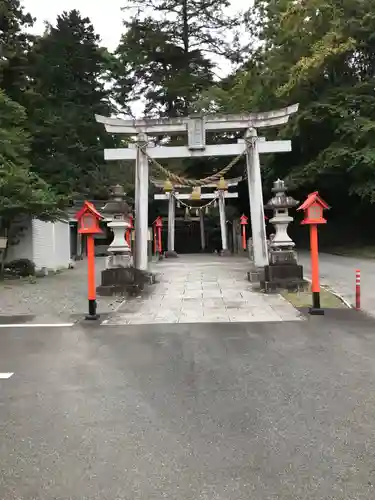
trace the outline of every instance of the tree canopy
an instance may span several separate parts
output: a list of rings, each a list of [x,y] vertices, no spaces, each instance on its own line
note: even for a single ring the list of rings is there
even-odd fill
[[[26,214],[49,220],[58,214],[58,200],[46,182],[30,170],[30,164],[28,158],[30,139],[25,129],[26,119],[25,110],[18,104],[10,100],[3,91],[0,91],[0,212],[0,218],[3,226],[7,227],[12,219],[20,215]]]
[[[99,38],[88,18],[83,18],[77,10],[58,16],[56,26],[48,26],[45,34],[37,40],[30,55],[31,65],[30,69],[32,93],[29,113],[33,135],[32,153],[33,169],[45,179],[59,193],[67,195],[78,195],[105,196],[109,186],[107,181],[108,170],[104,162],[103,149],[114,145],[114,141],[95,120],[95,114],[110,115],[113,108],[110,101],[110,91],[104,86],[109,57],[108,52],[99,45]]]
[[[201,93],[213,84],[215,67],[210,56],[214,54],[227,58],[234,57],[235,49],[227,43],[228,34],[237,24],[237,20],[229,18],[224,12],[231,2],[224,0],[129,0],[125,11],[129,17],[125,22],[126,29],[116,52],[116,89],[118,102],[124,107],[133,101],[141,98],[145,102],[145,114],[156,116],[175,116],[188,114]]]
[[[375,152],[373,144],[374,124],[374,39],[375,17],[373,9],[375,3],[358,0],[335,1],[307,0],[303,2],[281,1],[256,1],[254,7],[247,13],[247,23],[252,35],[259,42],[253,46],[246,64],[223,85],[217,85],[202,97],[201,106],[206,108],[213,107],[225,111],[267,110],[297,102],[301,104],[298,114],[287,126],[280,129],[279,135],[293,139],[293,152],[289,155],[276,155],[267,163],[267,174],[273,179],[278,176],[286,178],[293,187],[317,188],[329,193],[339,188],[342,194],[361,198],[371,203],[375,202],[374,166]]]

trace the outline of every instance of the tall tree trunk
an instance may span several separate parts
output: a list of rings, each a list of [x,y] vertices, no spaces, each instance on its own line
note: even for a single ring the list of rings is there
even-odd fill
[[[188,8],[188,0],[182,0],[182,5],[183,27],[183,33],[182,35],[185,55],[189,54],[189,29]]]
[[[186,72],[186,81],[189,81],[190,54],[189,51],[190,47],[189,32],[188,5],[188,0],[182,0],[182,6],[183,28],[182,36],[184,51],[184,57],[186,62],[184,72]],[[189,113],[190,109],[191,100],[190,91],[186,94],[186,101],[184,106],[185,108],[185,112]]]

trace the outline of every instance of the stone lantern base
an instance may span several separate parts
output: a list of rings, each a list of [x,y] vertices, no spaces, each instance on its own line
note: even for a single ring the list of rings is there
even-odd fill
[[[155,275],[148,272],[139,270],[133,267],[116,267],[112,268],[109,268],[101,272],[101,285],[97,287],[97,292],[99,296],[128,295],[136,295],[144,290],[146,285],[155,283]]]
[[[220,251],[220,256],[224,257],[228,257],[232,255],[231,251],[229,249],[225,249]]]
[[[265,266],[263,279],[261,281],[261,287],[267,292],[271,292],[280,289],[297,289],[303,286],[303,266],[298,264],[296,252],[292,249],[286,249],[284,250],[271,250],[269,254],[270,265]]]
[[[179,257],[176,251],[172,250],[174,251],[166,250],[164,254],[165,258],[177,258]]]

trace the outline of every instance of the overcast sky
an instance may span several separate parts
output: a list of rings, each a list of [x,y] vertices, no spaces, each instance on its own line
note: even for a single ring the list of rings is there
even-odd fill
[[[41,34],[44,30],[44,22],[47,21],[54,25],[57,15],[64,11],[69,11],[75,9],[79,10],[81,14],[90,18],[94,25],[96,30],[102,39],[102,43],[110,49],[115,49],[123,30],[122,23],[123,14],[120,9],[126,4],[126,0],[59,0],[22,0],[27,11],[31,13],[38,20],[33,31]],[[248,7],[252,2],[251,0],[231,0],[232,6],[232,13]]]

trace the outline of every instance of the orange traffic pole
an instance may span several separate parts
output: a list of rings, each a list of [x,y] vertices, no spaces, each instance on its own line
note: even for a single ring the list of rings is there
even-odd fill
[[[311,255],[312,283],[311,287],[312,293],[312,308],[310,308],[310,314],[321,315],[325,312],[321,309],[320,300],[320,294],[319,271],[319,263],[318,240],[318,232],[316,224],[310,224],[310,247]]]
[[[358,311],[359,310],[361,309],[361,286],[360,271],[358,268],[356,271],[356,279],[355,298],[355,307]]]
[[[162,245],[161,232],[161,228],[160,226],[156,229],[158,229],[158,244],[159,254],[163,253],[162,252]]]
[[[246,229],[244,224],[242,227],[242,245],[244,250],[246,250]]]
[[[88,275],[88,308],[89,312],[85,319],[94,320],[99,317],[96,313],[97,307],[96,298],[95,275],[95,261],[94,242],[94,238],[92,234],[87,234],[87,253]]]

